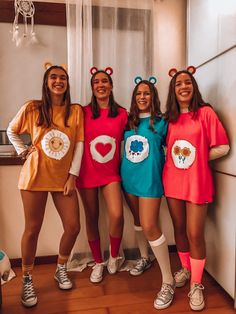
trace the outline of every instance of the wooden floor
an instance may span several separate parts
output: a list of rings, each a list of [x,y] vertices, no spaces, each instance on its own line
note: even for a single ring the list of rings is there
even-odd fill
[[[157,264],[155,261],[153,266],[141,276],[135,277],[131,276],[128,272],[121,272],[115,275],[110,275],[106,272],[103,281],[99,284],[92,284],[89,280],[91,269],[86,269],[82,273],[76,272],[69,272],[74,283],[74,289],[67,291],[59,290],[53,278],[55,268],[55,264],[41,265],[35,266],[34,279],[38,297],[38,304],[34,308],[28,309],[24,308],[20,303],[21,281],[21,272],[19,268],[13,268],[18,276],[2,287],[3,299],[1,314],[21,314],[25,313],[42,314],[99,314],[149,314],[161,312],[153,309],[153,301],[156,293],[160,287],[160,272]],[[208,274],[204,274],[204,283],[207,299],[206,304],[206,308],[202,313],[213,314],[235,314],[236,312],[233,307],[233,301],[215,281]],[[185,287],[176,289],[175,298],[172,305],[167,309],[161,311],[162,314],[169,313],[176,314],[195,313],[189,309],[188,300],[188,287]],[[173,272],[178,269],[178,263],[176,253],[171,253],[171,260]]]

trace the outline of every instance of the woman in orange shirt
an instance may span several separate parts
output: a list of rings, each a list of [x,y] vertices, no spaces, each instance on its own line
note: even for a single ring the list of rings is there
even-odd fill
[[[62,221],[64,231],[60,241],[57,267],[54,278],[58,283],[60,289],[69,289],[73,286],[66,273],[66,264],[80,229],[79,212],[79,206],[75,186],[75,180],[79,173],[82,154],[84,137],[83,128],[83,113],[79,104],[71,104],[70,97],[69,77],[66,71],[62,66],[49,66],[44,75],[42,91],[42,99],[27,102],[19,111],[10,123],[7,132],[9,138],[19,155],[26,160],[21,171],[18,186],[20,190],[24,209],[25,221],[25,229],[21,240],[22,260],[23,286],[21,300],[24,306],[31,307],[37,304],[37,299],[32,280],[32,273],[37,246],[38,237],[43,221],[48,193],[51,192],[54,204]],[[30,148],[25,146],[18,134],[29,133],[33,144]]]

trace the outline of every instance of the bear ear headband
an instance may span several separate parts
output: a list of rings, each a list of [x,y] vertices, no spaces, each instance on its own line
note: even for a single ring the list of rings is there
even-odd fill
[[[196,68],[193,66],[188,66],[186,70],[188,72],[193,75],[196,71]],[[170,77],[172,77],[179,71],[175,68],[171,68],[168,73]]]
[[[157,78],[153,76],[150,76],[148,79],[149,82],[153,84],[156,84],[157,82]],[[141,82],[142,81],[143,81],[142,77],[140,76],[136,76],[134,80],[135,84],[137,84]]]
[[[107,74],[111,76],[113,73],[113,69],[110,67],[106,67],[104,70]],[[93,75],[98,71],[99,71],[97,67],[92,67],[90,70],[91,75]]]
[[[50,62],[45,62],[44,65],[45,70],[47,70],[54,65]],[[61,64],[60,67],[62,67],[67,73],[67,68],[66,64]]]

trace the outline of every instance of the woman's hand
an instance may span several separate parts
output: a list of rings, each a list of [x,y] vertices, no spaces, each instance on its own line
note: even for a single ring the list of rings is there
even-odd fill
[[[20,156],[22,160],[26,160],[33,151],[35,151],[35,147],[32,145],[29,147],[18,156]]]
[[[71,174],[69,174],[69,176],[64,187],[63,195],[67,195],[68,196],[72,195],[73,192],[76,188],[75,182],[76,178],[77,177]]]

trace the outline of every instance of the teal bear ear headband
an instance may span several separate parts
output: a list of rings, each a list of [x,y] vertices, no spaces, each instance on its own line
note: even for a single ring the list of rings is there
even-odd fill
[[[148,79],[149,82],[153,84],[156,84],[157,82],[157,78],[153,76],[150,76]],[[142,77],[140,76],[136,76],[134,80],[135,84],[137,84],[141,82],[142,81],[143,81]]]

